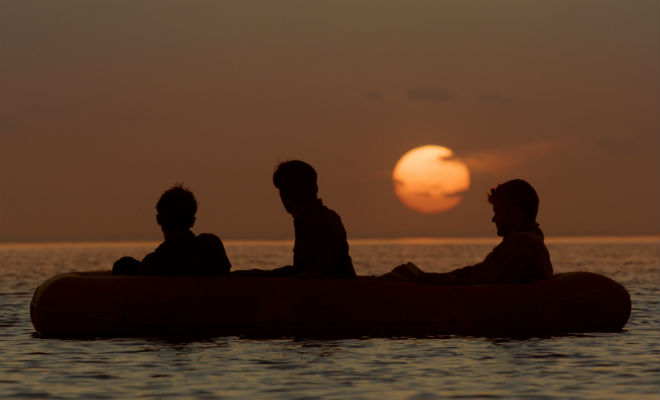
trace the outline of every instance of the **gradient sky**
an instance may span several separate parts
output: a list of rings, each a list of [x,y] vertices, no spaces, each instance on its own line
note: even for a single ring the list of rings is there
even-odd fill
[[[195,232],[214,232],[224,239],[291,238],[294,231],[270,179],[277,162],[298,158],[313,164],[319,175],[320,197],[341,215],[350,238],[418,236],[494,236],[490,207],[486,201],[487,188],[512,178],[528,179],[541,197],[539,220],[547,235],[609,235],[658,234],[660,229],[659,6],[657,1],[508,0],[406,1],[136,1],[2,0],[0,12],[0,241],[119,240],[160,239],[154,207],[160,193],[176,182],[193,189],[200,204]],[[451,148],[471,169],[472,185],[461,204],[451,211],[427,216],[407,209],[394,195],[390,174],[397,160],[411,148],[432,143]]]

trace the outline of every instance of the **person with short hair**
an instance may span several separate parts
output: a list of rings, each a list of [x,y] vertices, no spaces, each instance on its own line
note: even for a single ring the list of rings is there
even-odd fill
[[[141,262],[131,257],[124,257],[115,262],[113,269],[113,275],[137,275],[184,276],[219,275],[228,275],[231,267],[222,242],[216,235],[205,233],[196,236],[191,230],[196,220],[197,202],[192,192],[178,184],[163,193],[156,205],[157,213],[156,219],[164,235],[164,240],[155,251],[145,256]]]
[[[346,231],[338,214],[324,205],[322,201],[318,196],[317,175],[312,166],[300,160],[292,160],[280,164],[273,175],[273,184],[279,191],[281,200],[286,211],[293,216],[294,222],[295,237],[293,267],[284,267],[280,272],[289,275],[301,275],[308,274],[326,277],[345,278],[352,278],[356,276],[350,255]]]
[[[530,283],[550,278],[554,273],[549,253],[544,243],[544,236],[536,220],[539,201],[537,193],[529,183],[520,179],[514,179],[489,190],[488,199],[493,208],[493,221],[496,226],[498,235],[503,238],[502,242],[491,251],[482,262],[446,273],[429,273],[421,270],[411,263],[404,264],[397,267],[390,273],[382,277],[386,279],[410,280],[421,283],[440,285],[466,285],[500,283]]]
[[[273,175],[273,184],[279,191],[280,198],[285,209],[293,218],[295,234],[293,265],[286,266],[270,270],[263,270],[257,269],[236,271],[232,273],[241,276],[277,276],[284,277],[288,276],[326,278],[352,278],[356,276],[350,255],[346,231],[338,214],[324,205],[322,201],[318,196],[317,175],[313,167],[307,163],[299,160],[292,160],[279,164]]]

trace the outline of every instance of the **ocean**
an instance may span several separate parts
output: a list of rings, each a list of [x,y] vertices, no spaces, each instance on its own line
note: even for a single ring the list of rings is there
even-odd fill
[[[115,398],[193,399],[197,398],[276,399],[659,399],[660,388],[660,237],[610,237],[606,238],[551,238],[547,240],[555,272],[588,271],[604,274],[625,285],[632,297],[632,316],[622,332],[579,334],[543,338],[519,339],[448,336],[425,338],[368,338],[333,340],[277,339],[260,340],[236,337],[221,337],[201,340],[193,339],[128,338],[79,340],[39,338],[35,333],[29,318],[29,305],[34,289],[47,278],[59,272],[110,269],[114,260],[126,254],[140,259],[158,243],[96,243],[0,244],[0,398],[98,399]],[[497,239],[401,239],[393,240],[351,240],[351,253],[358,275],[380,275],[409,260],[427,271],[442,272],[480,261],[497,243]],[[292,257],[290,241],[229,241],[224,243],[234,269],[265,268],[290,264]]]

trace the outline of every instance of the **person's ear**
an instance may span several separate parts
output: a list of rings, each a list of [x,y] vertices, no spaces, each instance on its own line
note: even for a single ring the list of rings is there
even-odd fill
[[[513,205],[509,207],[509,212],[511,217],[517,221],[521,221],[524,219],[521,207],[517,205]]]

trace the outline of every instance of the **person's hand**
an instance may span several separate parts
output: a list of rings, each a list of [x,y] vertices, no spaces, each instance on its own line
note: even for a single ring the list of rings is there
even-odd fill
[[[116,261],[113,266],[112,271],[112,275],[137,275],[139,271],[140,263],[139,261],[132,257],[125,256]]]
[[[410,280],[416,281],[425,273],[414,264],[410,262],[407,263],[402,264],[394,268],[391,272],[402,276]]]

